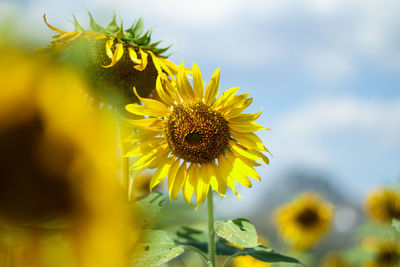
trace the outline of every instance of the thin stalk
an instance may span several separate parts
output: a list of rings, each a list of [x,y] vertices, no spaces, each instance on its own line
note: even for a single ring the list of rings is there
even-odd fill
[[[211,189],[210,189],[208,193],[207,199],[208,215],[208,263],[209,267],[215,267],[216,265],[216,259],[215,238],[214,222],[213,205],[213,193]]]

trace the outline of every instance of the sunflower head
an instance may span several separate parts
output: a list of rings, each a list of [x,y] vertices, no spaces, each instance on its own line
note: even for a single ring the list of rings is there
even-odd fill
[[[151,189],[168,176],[168,185],[170,197],[176,199],[181,189],[185,200],[189,203],[194,192],[198,205],[204,201],[210,187],[224,197],[227,185],[238,195],[235,190],[235,181],[247,187],[252,187],[249,177],[260,180],[260,177],[253,167],[261,165],[258,161],[268,164],[270,159],[262,152],[268,152],[260,139],[253,132],[258,130],[267,129],[254,122],[262,112],[251,114],[241,114],[253,101],[247,94],[235,95],[239,88],[231,88],[218,97],[220,70],[216,70],[207,86],[204,86],[200,71],[196,64],[193,64],[193,87],[189,81],[182,63],[179,69],[176,82],[172,82],[158,78],[156,88],[160,100],[138,97],[144,105],[130,104],[126,106],[127,110],[136,115],[147,116],[143,119],[131,120],[130,124],[139,130],[125,141],[136,143],[126,156],[137,157],[136,162],[132,165],[132,169],[157,168],[151,180],[150,185]]]
[[[275,212],[274,217],[280,233],[285,241],[292,245],[295,249],[302,250],[306,250],[313,246],[329,229],[333,215],[333,208],[331,204],[322,199],[318,194],[311,192],[306,192],[291,202],[280,207]]]
[[[115,15],[110,23],[104,28],[97,24],[89,12],[90,22],[90,30],[85,30],[74,17],[75,30],[72,32],[67,32],[59,29],[49,24],[44,16],[45,22],[49,28],[58,33],[51,40],[51,44],[47,48],[54,51],[61,52],[74,63],[83,69],[88,76],[95,90],[99,93],[99,97],[105,100],[114,106],[121,108],[126,104],[139,101],[132,91],[134,85],[137,89],[140,96],[147,97],[154,92],[156,79],[160,74],[163,79],[173,78],[177,70],[177,66],[167,59],[168,55],[165,55],[171,45],[166,47],[159,47],[161,41],[151,42],[151,29],[144,32],[143,21],[141,18],[133,23],[130,28],[124,29],[122,19],[118,26]]]
[[[115,170],[114,148],[110,143],[115,137],[107,122],[99,113],[93,113],[88,107],[83,90],[87,87],[74,71],[39,56],[0,46],[0,76],[3,88],[0,92],[0,258],[16,266],[108,266],[124,266],[124,245],[126,240],[125,215],[120,208],[122,198]]]
[[[400,219],[400,194],[398,191],[388,188],[384,188],[382,189],[378,189],[371,192],[367,197],[365,204],[365,208],[367,213],[370,218],[376,221],[384,223],[391,223],[393,219]]]
[[[372,259],[365,263],[363,266],[368,267],[394,267],[399,265],[400,259],[400,245],[397,241],[389,239],[382,239],[375,237],[369,237],[364,239],[362,244],[365,250],[367,250],[372,253]]]

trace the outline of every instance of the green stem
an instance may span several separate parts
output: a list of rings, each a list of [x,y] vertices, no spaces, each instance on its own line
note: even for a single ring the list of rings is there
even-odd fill
[[[207,255],[205,254],[200,250],[192,246],[186,245],[182,246],[185,248],[190,249],[198,253],[205,262],[207,263],[208,261]]]
[[[213,193],[211,189],[210,189],[208,193],[207,199],[208,213],[208,263],[209,267],[215,267],[216,265],[216,259],[215,238],[214,222],[213,205]]]

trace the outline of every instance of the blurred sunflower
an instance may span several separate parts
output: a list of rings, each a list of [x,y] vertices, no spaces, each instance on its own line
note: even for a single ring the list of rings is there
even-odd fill
[[[348,262],[346,261],[344,257],[340,252],[336,251],[332,251],[322,257],[322,258],[319,265],[321,267],[345,267],[350,266]]]
[[[133,114],[149,116],[143,119],[130,120],[130,124],[140,130],[125,141],[138,143],[125,156],[130,157],[138,157],[137,161],[132,165],[131,169],[157,168],[150,184],[151,189],[168,176],[168,186],[170,198],[176,199],[181,189],[186,202],[190,203],[193,193],[196,197],[198,206],[204,201],[210,187],[224,197],[227,185],[235,192],[235,180],[248,188],[252,185],[249,177],[261,180],[259,175],[253,167],[261,165],[256,161],[262,161],[268,165],[269,159],[260,151],[268,151],[260,139],[252,132],[266,128],[254,122],[260,116],[261,112],[253,114],[240,114],[252,103],[252,98],[248,98],[248,93],[235,96],[238,87],[232,88],[223,93],[220,97],[216,98],[219,88],[220,70],[216,70],[206,88],[204,89],[203,79],[199,69],[194,62],[193,67],[193,88],[186,76],[183,64],[179,68],[176,85],[166,80],[158,78],[156,88],[161,101],[138,97],[144,105],[134,104],[127,105],[126,109]]]
[[[310,248],[329,230],[333,216],[333,206],[316,193],[312,192],[305,192],[291,202],[280,207],[274,212],[274,218],[277,225],[278,229],[284,240],[298,250],[306,250]]]
[[[400,193],[392,189],[386,188],[382,189],[378,189],[371,192],[367,197],[365,204],[366,211],[370,218],[377,221],[384,223],[391,223],[393,219],[400,219]]]
[[[150,193],[150,183],[152,176],[153,175],[149,172],[145,171],[136,171],[134,175],[130,182],[131,183],[132,183],[129,187],[130,190],[129,195],[129,199],[133,199],[140,196]],[[153,190],[154,192],[154,187]]]
[[[366,262],[362,267],[395,267],[399,266],[400,260],[400,244],[393,240],[381,239],[374,237],[369,237],[364,240],[362,246],[368,251],[372,252],[372,259]]]
[[[44,49],[59,52],[68,58],[87,73],[90,81],[102,98],[115,107],[123,108],[125,104],[139,101],[132,91],[133,85],[137,88],[139,95],[143,97],[148,97],[153,93],[155,88],[156,78],[160,75],[162,79],[173,79],[177,72],[178,67],[173,63],[167,59],[168,55],[163,55],[171,46],[160,48],[157,47],[162,41],[151,42],[151,29],[143,34],[143,22],[141,18],[129,28],[124,31],[122,21],[118,27],[115,15],[106,28],[99,26],[94,20],[89,12],[91,30],[84,30],[74,16],[75,31],[69,32],[59,29],[49,24],[44,14],[44,21],[49,28],[58,33],[52,37],[50,45]]]
[[[72,71],[42,58],[0,45],[0,78],[2,82],[2,89],[0,93],[0,259],[7,266],[126,266],[124,249],[127,237],[125,216],[121,209],[122,198],[115,171],[114,147],[108,145],[115,137],[99,114],[91,112],[83,97],[86,86]]]

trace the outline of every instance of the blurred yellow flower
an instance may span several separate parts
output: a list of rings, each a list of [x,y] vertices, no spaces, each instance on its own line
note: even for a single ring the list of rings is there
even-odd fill
[[[152,177],[152,173],[145,171],[138,171],[136,172],[135,172],[130,182],[133,184],[128,188],[132,191],[130,192],[129,193],[129,199],[132,199],[131,200],[144,195],[150,193],[150,182]],[[154,187],[153,190],[154,192]]]
[[[44,16],[45,22],[49,28],[58,33],[58,34],[52,37],[51,42],[47,49],[54,51],[66,52],[73,56],[77,57],[77,66],[82,67],[89,76],[94,89],[100,93],[100,97],[105,98],[107,102],[115,106],[123,108],[125,104],[139,101],[132,91],[133,85],[137,88],[139,95],[143,97],[148,97],[154,92],[156,80],[159,74],[164,79],[173,79],[177,72],[178,67],[173,63],[163,54],[168,50],[170,46],[163,48],[157,48],[161,41],[151,43],[151,30],[143,34],[143,21],[140,19],[129,28],[124,30],[122,23],[118,26],[114,15],[112,22],[105,28],[98,25],[93,19],[92,15],[89,13],[91,30],[84,30],[74,17],[75,27],[75,31],[69,32],[59,29],[49,24]]]
[[[134,104],[127,105],[126,109],[133,114],[150,116],[144,119],[130,120],[130,124],[139,131],[131,136],[125,141],[138,143],[125,156],[130,157],[138,157],[136,162],[132,165],[131,169],[157,168],[149,186],[153,188],[168,176],[168,186],[170,198],[176,199],[181,189],[186,202],[190,203],[193,193],[196,197],[198,206],[205,200],[210,187],[224,197],[227,185],[235,192],[235,180],[248,188],[252,186],[249,177],[261,180],[259,175],[253,167],[261,165],[256,161],[262,161],[268,165],[269,159],[260,151],[267,151],[262,142],[253,132],[266,128],[254,122],[260,115],[261,111],[254,114],[240,114],[253,102],[248,93],[235,96],[238,88],[232,88],[223,93],[220,97],[216,98],[219,88],[220,70],[216,70],[206,88],[204,90],[203,78],[197,65],[193,63],[193,86],[189,83],[182,63],[178,73],[176,85],[158,78],[156,88],[161,101],[138,97],[144,105]]]
[[[368,194],[365,204],[366,211],[369,217],[374,220],[384,223],[391,223],[393,219],[400,219],[400,193],[392,189],[386,188],[378,189],[371,192]]]
[[[322,257],[320,264],[317,266],[324,267],[346,267],[350,266],[349,264],[344,258],[339,251],[332,251]]]
[[[319,241],[324,234],[329,230],[332,221],[333,213],[333,206],[316,193],[312,192],[305,192],[291,202],[280,207],[275,211],[274,218],[280,233],[285,241],[298,250],[306,250],[312,247],[315,243]]]
[[[399,266],[400,260],[400,244],[393,240],[384,239],[380,239],[375,237],[369,237],[364,239],[362,245],[368,251],[372,252],[372,259],[367,261],[362,267],[395,267]]]
[[[0,45],[0,79],[2,83],[0,94],[0,260],[8,266],[94,266],[125,266],[126,262],[125,252],[128,233],[121,193],[116,172],[114,144],[115,136],[99,113],[91,112],[84,98],[86,86],[72,71],[62,66],[56,65],[38,56],[7,48],[5,45]]]

